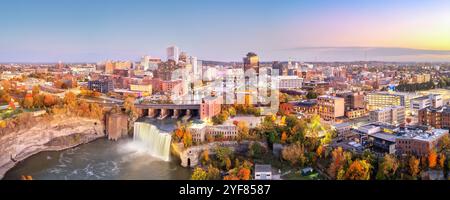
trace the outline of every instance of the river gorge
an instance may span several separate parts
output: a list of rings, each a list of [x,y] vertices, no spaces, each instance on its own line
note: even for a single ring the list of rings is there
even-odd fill
[[[14,180],[21,179],[22,176],[30,176],[36,180],[137,180],[141,179],[150,180],[182,180],[190,178],[191,169],[181,167],[179,159],[175,156],[170,156],[169,150],[170,142],[170,137],[169,133],[175,128],[175,121],[171,120],[157,121],[159,120],[146,120],[148,121],[136,123],[137,128],[142,127],[149,131],[138,131],[134,138],[125,138],[118,141],[110,141],[103,137],[91,138],[90,142],[83,143],[60,151],[51,151],[56,150],[48,147],[39,149],[39,153],[32,152],[19,162],[13,164],[14,167],[10,168],[4,175],[3,180]],[[159,142],[153,143],[149,143],[150,140]]]

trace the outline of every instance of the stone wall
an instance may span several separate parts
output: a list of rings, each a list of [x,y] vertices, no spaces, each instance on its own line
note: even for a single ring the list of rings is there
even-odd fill
[[[200,160],[200,155],[204,150],[208,150],[209,154],[214,155],[215,153],[215,148],[218,146],[225,147],[229,147],[233,152],[242,154],[247,153],[248,150],[250,145],[254,143],[254,141],[243,141],[239,142],[235,141],[227,141],[223,142],[214,142],[203,145],[197,146],[195,146],[188,148],[180,150],[179,156],[181,161],[181,165],[184,167],[194,167],[198,165]],[[268,144],[259,142],[261,146],[265,147],[267,150],[267,145]]]

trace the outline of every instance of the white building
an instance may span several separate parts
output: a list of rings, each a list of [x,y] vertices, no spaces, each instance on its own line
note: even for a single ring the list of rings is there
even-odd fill
[[[172,46],[167,48],[167,60],[174,60],[177,64],[179,60],[180,51],[179,48],[175,46]]]
[[[255,167],[255,172],[254,179],[257,180],[272,180],[272,169],[271,165],[264,165],[256,164]]]
[[[437,108],[443,106],[443,96],[438,94],[431,94],[429,95],[412,99],[411,100],[411,104],[410,108],[411,112],[413,115],[417,115],[419,110],[422,109],[429,107]]]
[[[386,123],[394,125],[401,124],[405,122],[405,108],[402,106],[391,106],[393,107],[388,107],[376,110],[370,112],[370,121],[373,122],[379,122]]]
[[[192,66],[192,71],[194,80],[202,80],[203,75],[202,64],[202,63],[198,61],[197,57],[195,57],[191,56],[189,59]]]
[[[280,76],[278,77],[279,81],[279,89],[293,89],[300,88],[302,87],[303,79],[297,76]]]

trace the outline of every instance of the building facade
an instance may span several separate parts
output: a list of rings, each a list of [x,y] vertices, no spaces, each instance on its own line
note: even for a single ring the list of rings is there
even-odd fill
[[[396,139],[396,152],[401,155],[403,154],[423,156],[427,156],[432,150],[436,148],[439,142],[443,137],[448,135],[449,131],[442,129],[435,129],[428,131],[421,131],[421,130],[404,134],[404,135]]]
[[[334,121],[337,119],[335,118],[343,117],[345,114],[345,110],[344,106],[345,106],[344,98],[337,97],[325,95],[317,97],[318,105],[318,113],[320,117],[324,120],[329,121]]]
[[[200,117],[202,120],[209,119],[221,113],[221,106],[223,102],[222,98],[216,97],[208,97],[203,99],[200,108]]]
[[[114,90],[114,85],[112,80],[106,79],[101,79],[103,80],[98,80],[88,81],[88,87],[90,90],[99,92],[103,93],[107,93]]]
[[[429,107],[419,110],[418,119],[418,124],[420,125],[429,126],[440,129],[441,128],[450,128],[450,108],[447,106],[441,106],[443,107],[435,108]]]
[[[370,113],[369,117],[371,122],[379,122],[386,123],[394,125],[403,124],[405,121],[405,108],[402,106],[390,106],[392,107],[388,107],[372,111]]]

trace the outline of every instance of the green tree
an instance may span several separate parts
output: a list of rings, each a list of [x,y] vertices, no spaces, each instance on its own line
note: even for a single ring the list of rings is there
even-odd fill
[[[318,94],[312,91],[311,91],[307,93],[306,98],[309,99],[316,99],[318,96]]]
[[[232,151],[231,149],[227,147],[222,147],[218,146],[215,148],[216,156],[221,163],[221,166],[225,166],[226,165],[226,161],[228,157],[229,159],[232,153]]]
[[[208,175],[202,168],[197,167],[194,171],[191,176],[191,180],[208,180]]]

